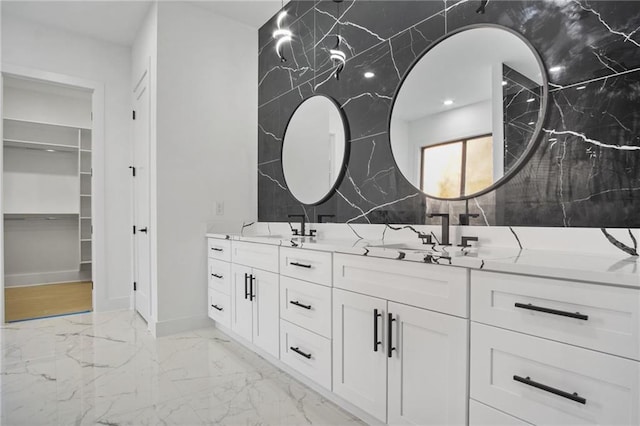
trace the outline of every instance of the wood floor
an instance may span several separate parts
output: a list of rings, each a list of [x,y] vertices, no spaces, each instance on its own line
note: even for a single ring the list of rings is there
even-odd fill
[[[70,283],[51,284],[22,287],[11,287],[5,288],[5,320],[8,322],[45,317],[64,314],[92,311],[92,282],[75,282]]]

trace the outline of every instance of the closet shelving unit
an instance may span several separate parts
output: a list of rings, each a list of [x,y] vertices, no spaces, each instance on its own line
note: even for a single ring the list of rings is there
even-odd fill
[[[4,127],[3,146],[5,153],[5,180],[8,168],[16,184],[5,184],[3,220],[8,221],[35,221],[72,220],[77,222],[78,246],[78,279],[83,280],[91,279],[92,265],[92,146],[91,129],[86,128],[4,117],[3,122]],[[15,150],[9,156],[7,150]],[[42,172],[37,169],[44,164]]]

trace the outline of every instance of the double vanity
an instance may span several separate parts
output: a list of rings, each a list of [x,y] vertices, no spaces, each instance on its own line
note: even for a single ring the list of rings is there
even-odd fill
[[[566,424],[640,425],[640,281],[637,274],[638,261],[525,250],[429,246],[373,241],[302,237],[208,234],[208,312],[218,328],[368,423],[430,425],[537,425]]]

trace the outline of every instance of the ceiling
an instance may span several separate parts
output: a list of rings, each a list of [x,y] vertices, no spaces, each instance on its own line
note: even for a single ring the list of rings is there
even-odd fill
[[[117,0],[99,1],[56,1],[2,0],[2,14],[6,17],[15,16],[55,28],[62,29],[120,45],[131,45],[152,3],[151,1],[139,0],[121,1]],[[188,3],[217,14],[230,18],[257,29],[261,26],[281,8],[281,0],[228,0],[224,1],[210,0],[188,1]]]

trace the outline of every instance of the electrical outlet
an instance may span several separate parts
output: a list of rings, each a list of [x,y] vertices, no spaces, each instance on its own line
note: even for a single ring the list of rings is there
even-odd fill
[[[216,213],[216,215],[220,216],[224,215],[224,202],[222,201],[216,201],[215,207]]]

